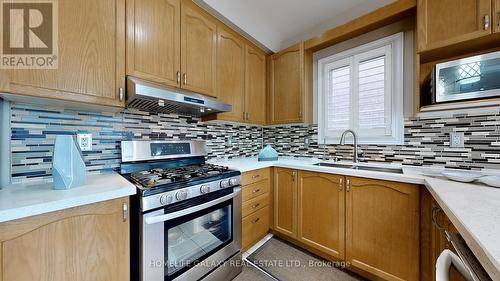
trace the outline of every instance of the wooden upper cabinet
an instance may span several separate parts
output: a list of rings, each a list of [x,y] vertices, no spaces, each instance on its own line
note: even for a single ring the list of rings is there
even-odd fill
[[[181,7],[180,0],[127,0],[127,75],[129,75],[147,80],[172,86],[180,86],[180,58],[181,54],[180,49],[180,35],[181,25],[180,15]]]
[[[279,168],[275,168],[274,173],[274,230],[293,238],[297,237],[297,183],[297,171],[295,170]]]
[[[266,81],[266,57],[263,52],[247,44],[245,54],[245,103],[246,121],[253,124],[265,124],[266,122]]]
[[[217,24],[210,16],[199,8],[191,1],[183,0],[181,6],[181,50],[182,88],[199,93],[215,97],[216,95],[216,72]]]
[[[304,54],[303,43],[299,43],[275,54],[271,58],[270,114],[270,123],[274,124],[287,123],[295,123],[303,121],[304,87]]]
[[[346,259],[351,265],[377,277],[387,280],[410,280],[415,281],[419,280],[419,186],[409,184],[367,179],[348,177],[346,181]]]
[[[125,0],[70,0],[58,2],[58,68],[53,70],[19,70],[3,71],[4,76],[0,91],[17,94],[62,100],[109,106],[124,106],[124,101],[120,97],[120,88],[125,89]]]
[[[420,52],[447,46],[491,34],[492,30],[492,0],[418,0],[417,10],[418,48]],[[494,15],[495,19],[499,15]]]
[[[0,271],[0,280],[5,281],[37,280],[43,281],[91,280],[100,281],[125,281],[130,280],[130,258],[129,219],[124,219],[123,204],[128,204],[128,198],[122,198],[98,203],[12,221],[0,223],[0,260],[2,264]]]
[[[298,190],[298,240],[304,243],[340,260],[344,260],[345,256],[345,201],[343,180],[343,176],[302,171],[299,171]]]
[[[493,0],[493,15],[492,13],[493,19],[493,32],[500,32],[500,0]]]
[[[245,101],[245,44],[238,36],[223,28],[219,27],[217,38],[217,98],[224,102],[232,105],[232,109],[230,112],[219,114],[220,119],[232,121],[244,121]]]

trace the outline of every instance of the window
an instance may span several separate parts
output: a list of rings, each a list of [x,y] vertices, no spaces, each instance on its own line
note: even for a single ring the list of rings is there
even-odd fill
[[[320,143],[338,143],[342,132],[348,129],[352,129],[357,133],[360,143],[371,144],[402,144],[404,135],[403,98],[403,33],[400,33],[318,60],[318,126]]]

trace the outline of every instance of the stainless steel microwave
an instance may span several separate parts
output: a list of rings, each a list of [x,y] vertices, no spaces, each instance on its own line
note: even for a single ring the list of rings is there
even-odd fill
[[[496,52],[464,58],[438,64],[435,67],[433,75],[434,79],[434,102],[438,103],[445,102],[478,99],[496,97],[500,97],[500,51]]]

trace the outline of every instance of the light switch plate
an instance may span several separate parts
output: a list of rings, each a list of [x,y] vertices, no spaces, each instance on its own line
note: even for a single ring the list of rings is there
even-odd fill
[[[92,134],[77,134],[77,141],[81,151],[92,151]]]
[[[463,148],[464,146],[464,132],[451,132],[450,135],[450,147],[455,148]]]

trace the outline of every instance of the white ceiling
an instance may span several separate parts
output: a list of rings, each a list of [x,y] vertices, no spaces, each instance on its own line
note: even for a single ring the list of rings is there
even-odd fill
[[[295,43],[318,35],[331,28],[342,24],[390,3],[395,0],[276,0],[198,0],[197,2],[221,15],[263,45],[274,52],[278,51]]]

